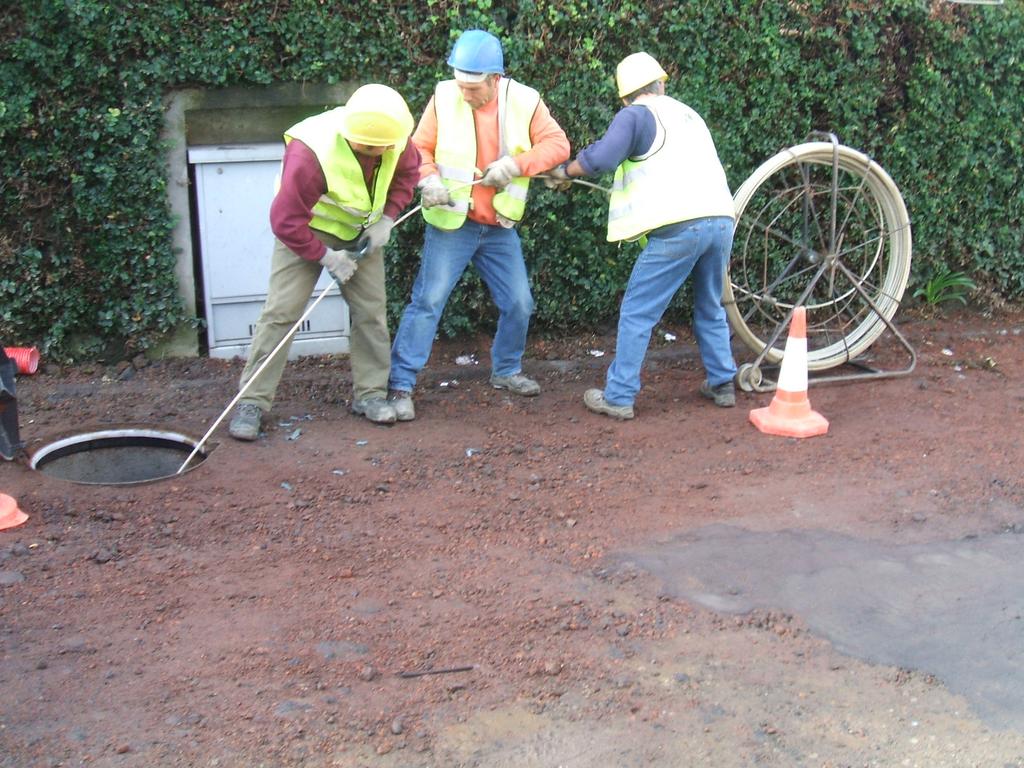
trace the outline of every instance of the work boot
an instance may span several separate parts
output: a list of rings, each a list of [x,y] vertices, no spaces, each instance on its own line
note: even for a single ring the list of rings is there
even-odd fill
[[[353,413],[363,416],[373,423],[382,424],[393,424],[396,420],[396,411],[393,405],[381,396],[354,400],[351,407]]]
[[[415,407],[411,396],[411,392],[404,390],[390,390],[387,399],[394,409],[398,421],[411,421],[415,419]]]
[[[259,434],[263,412],[261,408],[253,403],[242,402],[237,405],[234,416],[229,425],[229,435],[240,441],[255,441]]]
[[[634,411],[632,405],[614,405],[606,401],[604,395],[603,390],[597,389],[588,389],[585,393],[583,398],[585,406],[590,410],[596,413],[603,414],[621,420],[629,420],[634,418]]]
[[[521,373],[517,373],[507,376],[501,376],[492,374],[490,378],[490,384],[497,389],[506,389],[511,392],[518,395],[531,397],[540,394],[541,388],[537,382]]]
[[[726,408],[729,407],[734,407],[736,403],[735,388],[732,381],[727,381],[719,385],[712,387],[706,379],[700,387],[700,394],[706,398],[714,401],[715,406]]]

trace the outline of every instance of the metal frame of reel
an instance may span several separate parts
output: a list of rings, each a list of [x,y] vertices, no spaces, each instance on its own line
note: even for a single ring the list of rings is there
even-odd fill
[[[837,207],[839,195],[840,144],[835,134],[815,131],[809,134],[806,141],[825,138],[832,146],[831,202],[827,253],[816,254],[805,244],[800,246],[803,254],[813,253],[808,259],[811,263],[818,258],[817,270],[784,318],[778,324],[753,361],[739,366],[736,382],[743,391],[771,392],[776,389],[777,381],[765,378],[763,372],[767,369],[778,370],[780,363],[771,362],[767,367],[762,365],[773,349],[777,352],[776,343],[789,326],[795,308],[804,304],[818,283],[827,274],[832,281],[836,271],[844,275],[874,315],[890,332],[907,353],[909,361],[905,368],[894,370],[878,370],[860,360],[866,350],[861,350],[857,356],[850,356],[848,346],[846,356],[828,364],[828,369],[848,364],[862,369],[856,373],[811,376],[809,370],[808,383],[818,384],[901,377],[909,375],[916,367],[917,353],[891,319],[902,300],[902,292],[895,298],[896,306],[888,317],[864,288],[861,279],[845,265],[837,251]],[[858,198],[873,162],[869,158],[857,193]],[[773,285],[765,286],[766,293],[786,277],[785,269]],[[809,204],[805,193],[803,203],[805,218],[808,213]],[[755,193],[770,176],[758,182]],[[732,298],[732,311],[737,311],[735,298]],[[801,169],[806,187],[807,181],[806,171]],[[791,261],[789,267],[802,257],[798,256]],[[745,337],[744,341],[756,352]],[[909,217],[906,225],[909,230]]]

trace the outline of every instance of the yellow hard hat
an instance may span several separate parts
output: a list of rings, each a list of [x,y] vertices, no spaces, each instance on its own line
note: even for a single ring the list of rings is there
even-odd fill
[[[667,80],[667,74],[656,60],[649,54],[645,52],[638,52],[629,55],[620,62],[616,69],[616,83],[619,97],[622,98],[651,83],[660,80]]]
[[[388,146],[400,143],[409,137],[414,127],[413,118],[404,99],[396,90],[381,84],[368,84],[360,87],[352,95],[346,104],[341,131],[342,135],[349,141],[370,146]]]

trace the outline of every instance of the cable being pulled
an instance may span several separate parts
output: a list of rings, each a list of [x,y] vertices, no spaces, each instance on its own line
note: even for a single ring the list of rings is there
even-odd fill
[[[261,364],[203,436],[196,444],[192,451],[175,474],[181,474],[199,452],[222,421],[283,347],[287,344],[320,302],[335,285],[335,281],[331,281],[323,290],[313,303],[309,305],[293,326]],[[393,228],[396,227],[422,208],[422,205],[418,205],[408,211],[396,220]],[[479,179],[451,189],[457,189],[479,183]],[[364,254],[353,255],[357,262]]]
[[[571,183],[580,185],[600,191],[610,196],[612,192],[611,188],[606,188],[599,185],[577,177],[573,177],[567,180],[571,182]],[[534,178],[545,179],[555,178],[546,174],[539,174]]]

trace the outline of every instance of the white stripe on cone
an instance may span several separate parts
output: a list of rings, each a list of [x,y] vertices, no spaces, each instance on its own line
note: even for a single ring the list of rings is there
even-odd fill
[[[777,387],[778,389],[793,393],[802,392],[808,390],[807,353],[807,337],[794,338],[791,334],[787,339]]]

